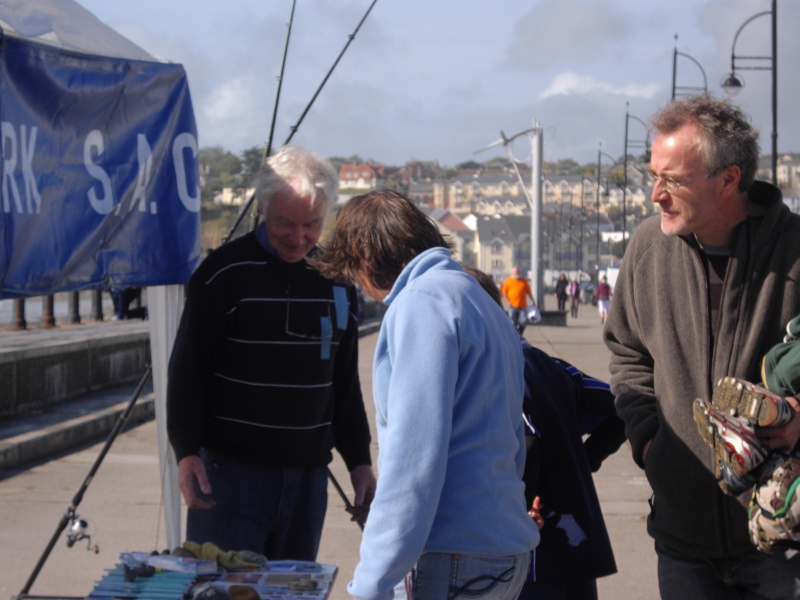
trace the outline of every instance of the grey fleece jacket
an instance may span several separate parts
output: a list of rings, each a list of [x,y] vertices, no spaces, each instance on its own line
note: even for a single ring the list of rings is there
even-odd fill
[[[746,509],[750,493],[732,499],[721,492],[713,477],[713,453],[701,438],[692,417],[692,402],[697,398],[711,399],[714,383],[727,374],[755,382],[760,382],[759,362],[770,347],[781,341],[786,323],[800,311],[800,215],[792,214],[782,202],[780,190],[764,182],[754,182],[749,196],[764,212],[747,218],[735,231],[735,244],[725,277],[717,335],[712,348],[707,278],[700,249],[693,237],[665,236],[660,229],[660,217],[653,217],[642,224],[631,241],[621,267],[604,336],[611,353],[611,384],[619,416],[624,420],[636,463],[643,467],[654,493],[647,532],[664,546],[693,557],[720,558],[755,551],[748,537]],[[641,452],[649,440],[653,441],[644,465]]]

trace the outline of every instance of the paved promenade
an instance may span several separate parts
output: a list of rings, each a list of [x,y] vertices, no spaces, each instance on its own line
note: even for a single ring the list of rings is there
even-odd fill
[[[62,533],[29,593],[44,596],[80,596],[88,594],[105,569],[114,566],[121,551],[147,551],[165,548],[159,465],[155,423],[150,421],[121,434],[114,442],[78,507],[76,512],[90,523],[91,544],[99,547],[99,554],[89,550],[85,540],[68,549]],[[103,446],[102,442],[80,447],[64,455],[30,467],[0,473],[0,596],[0,600],[7,600],[21,591],[51,538],[61,518],[87,476]],[[644,528],[650,490],[641,470],[631,460],[628,444],[608,460],[595,478],[615,552],[619,573],[599,581],[601,599],[658,599],[655,552]],[[601,327],[595,307],[585,305],[578,319],[569,319],[567,327],[529,326],[525,336],[535,345],[600,378],[608,378],[608,353],[601,339]],[[344,511],[342,501],[330,485],[328,514],[318,561],[337,565],[340,571],[331,596],[334,600],[346,600],[345,586],[358,560],[360,531]],[[360,348],[360,375],[370,418],[374,413],[371,395],[371,362],[377,334],[363,336]],[[338,458],[330,467],[343,488],[350,494],[349,476]],[[52,329],[50,335],[76,335],[77,327]],[[84,335],[91,327],[108,328],[109,324],[79,326]],[[15,343],[24,343],[25,332],[13,333]],[[12,340],[0,331],[0,346]]]

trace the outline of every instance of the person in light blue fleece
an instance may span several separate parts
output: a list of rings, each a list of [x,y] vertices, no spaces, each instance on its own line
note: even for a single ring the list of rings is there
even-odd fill
[[[314,263],[327,278],[358,283],[370,297],[389,305],[380,330],[373,365],[373,388],[379,449],[377,488],[364,531],[359,561],[347,592],[356,599],[392,599],[394,587],[410,572],[412,598],[430,600],[457,598],[515,599],[526,577],[530,552],[539,541],[539,531],[526,510],[522,479],[525,451],[522,405],[524,390],[524,365],[517,332],[503,311],[449,253],[450,246],[432,221],[407,198],[390,190],[379,189],[351,199],[341,209],[332,239]]]

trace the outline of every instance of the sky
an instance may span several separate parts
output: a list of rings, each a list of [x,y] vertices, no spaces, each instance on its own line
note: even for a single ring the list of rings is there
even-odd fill
[[[750,17],[771,9],[770,0],[373,0],[296,0],[290,28],[293,0],[78,0],[104,23],[159,58],[182,64],[187,73],[201,147],[217,145],[237,154],[253,146],[300,144],[328,157],[357,156],[397,167],[409,160],[435,160],[444,166],[508,155],[502,146],[477,152],[504,134],[511,136],[539,124],[543,132],[544,161],[571,158],[581,163],[596,163],[599,149],[615,159],[623,155],[627,119],[629,153],[640,154],[650,115],[671,98],[674,54],[677,40],[677,87],[702,87],[704,71],[712,96],[728,97],[719,84],[730,73],[733,36]],[[800,0],[777,0],[778,152],[800,151]],[[771,153],[772,117],[771,70],[741,70],[754,62],[737,58],[737,68],[747,84],[733,101],[749,114],[760,133],[762,153]],[[745,24],[736,43],[736,56],[771,56],[771,19],[765,14]],[[516,159],[531,162],[531,136],[522,135],[510,146]]]

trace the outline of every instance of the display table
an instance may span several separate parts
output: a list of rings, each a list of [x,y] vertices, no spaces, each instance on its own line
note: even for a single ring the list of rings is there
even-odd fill
[[[233,586],[246,586],[252,588],[262,600],[326,600],[329,596],[338,568],[333,565],[301,561],[268,561],[264,566],[254,569],[231,571],[218,567],[214,561],[137,553],[123,553],[119,564],[107,571],[103,578],[97,582],[88,599],[134,598],[150,600],[183,600],[208,587],[227,592]]]

